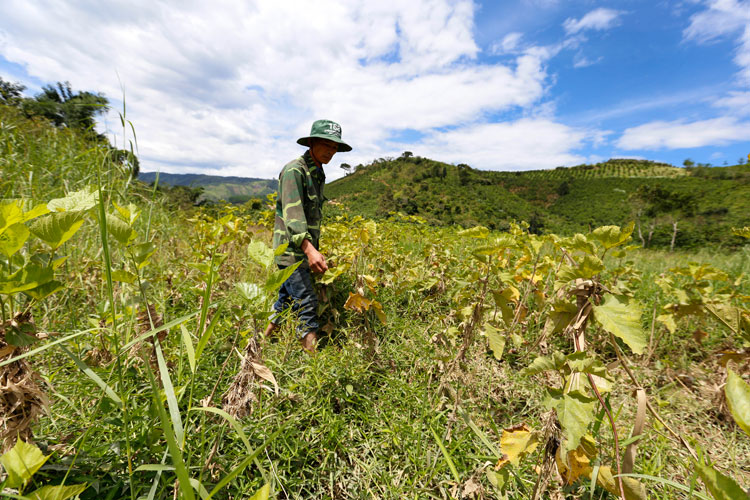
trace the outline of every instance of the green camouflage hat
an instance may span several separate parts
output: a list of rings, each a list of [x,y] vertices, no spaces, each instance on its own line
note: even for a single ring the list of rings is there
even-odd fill
[[[309,147],[311,138],[320,138],[329,140],[338,143],[338,152],[347,152],[352,150],[352,147],[341,140],[341,127],[338,123],[328,120],[323,119],[321,120],[316,120],[312,125],[310,135],[297,140],[298,144]]]

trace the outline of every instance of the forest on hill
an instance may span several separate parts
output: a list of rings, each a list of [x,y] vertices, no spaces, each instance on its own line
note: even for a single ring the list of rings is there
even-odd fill
[[[322,323],[320,349],[313,357],[301,351],[293,313],[272,339],[262,333],[281,285],[291,273],[272,264],[273,205],[198,204],[194,187],[158,186],[138,181],[133,153],[117,150],[86,127],[66,126],[14,104],[0,106],[0,496],[25,500],[180,499],[434,498],[439,499],[587,498],[601,500],[741,499],[750,485],[750,285],[750,226],[727,228],[726,238],[746,242],[728,252],[721,248],[676,252],[641,247],[635,222],[595,227],[543,209],[580,190],[612,189],[610,182],[649,182],[614,186],[623,190],[665,189],[677,207],[698,192],[695,184],[658,184],[692,181],[695,177],[569,177],[521,183],[524,174],[488,173],[418,158],[377,162],[331,184],[328,195],[339,189],[322,227],[321,240],[330,271],[316,277]],[[703,180],[709,193],[728,182],[736,192],[745,188],[741,178]],[[723,195],[727,218],[744,202],[728,190]],[[435,216],[424,210],[430,198],[447,203]],[[641,229],[648,230],[649,199],[643,198]],[[571,233],[550,233],[553,223]],[[127,127],[119,143],[129,144]]]
[[[432,224],[470,226],[479,224],[505,231],[513,221],[528,221],[531,231],[538,234],[556,233],[569,235],[603,225],[636,222],[636,237],[643,247],[670,248],[694,248],[719,245],[730,246],[742,245],[742,241],[731,233],[731,227],[747,225],[750,215],[750,165],[680,168],[648,161],[615,159],[597,164],[547,170],[512,172],[480,171],[463,164],[453,165],[407,154],[395,159],[382,159],[354,168],[352,172],[326,186],[326,195],[349,211],[371,217],[385,217],[394,211],[423,217]]]
[[[200,174],[186,174],[158,173],[158,183],[170,186],[184,186],[195,190],[197,195],[197,203],[208,201],[213,202],[224,201],[235,204],[240,204],[255,200],[261,200],[278,189],[278,180],[231,176],[220,176]],[[138,177],[140,181],[150,184],[156,182],[157,172],[141,172]],[[256,203],[256,208],[260,208],[260,204]]]

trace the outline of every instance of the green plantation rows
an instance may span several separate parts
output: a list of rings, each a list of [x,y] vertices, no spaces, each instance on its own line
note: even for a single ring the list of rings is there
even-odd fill
[[[56,131],[12,117],[2,117],[0,229],[0,465],[0,493],[11,498],[518,498],[578,497],[583,498],[742,498],[750,482],[749,289],[750,257],[747,245],[730,254],[681,255],[643,251],[636,243],[634,224],[601,227],[569,236],[531,234],[526,223],[511,223],[505,231],[431,226],[419,217],[395,213],[378,221],[342,213],[328,217],[321,240],[331,269],[318,279],[324,335],[316,357],[301,353],[291,317],[274,340],[260,337],[276,291],[290,271],[275,271],[270,243],[273,198],[261,212],[246,206],[183,207],[167,193],[131,180],[123,158],[110,148],[81,140],[74,132]],[[750,228],[735,228],[736,238],[750,237]]]
[[[665,177],[670,178],[687,176],[686,169],[677,168],[667,164],[640,160],[612,159],[605,162],[595,164],[570,167],[563,167],[547,170],[536,170],[514,173],[503,173],[499,175],[509,177],[516,175],[535,180],[561,180],[582,178],[583,179],[620,177]]]

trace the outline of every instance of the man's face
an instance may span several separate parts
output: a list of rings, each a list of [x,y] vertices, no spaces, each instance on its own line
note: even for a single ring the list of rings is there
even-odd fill
[[[310,143],[310,147],[313,158],[321,164],[325,164],[329,163],[334,155],[338,150],[338,144],[330,140],[318,138],[313,138]]]

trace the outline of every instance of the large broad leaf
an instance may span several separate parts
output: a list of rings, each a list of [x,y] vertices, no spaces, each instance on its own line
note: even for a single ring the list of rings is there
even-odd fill
[[[563,434],[566,440],[564,444],[565,451],[575,449],[580,445],[581,438],[585,435],[589,424],[593,421],[596,399],[587,396],[577,391],[573,391],[566,393],[557,389],[548,388],[546,397],[543,403],[546,408],[556,410]]]
[[[584,255],[577,266],[563,265],[557,275],[555,286],[556,291],[562,286],[578,278],[585,279],[589,279],[601,273],[604,269],[604,265],[600,259],[594,256],[588,255]]]
[[[154,254],[156,250],[156,245],[152,242],[147,242],[135,245],[134,245],[129,248],[135,261],[139,270],[145,267],[149,263],[148,259]]]
[[[79,485],[67,485],[45,486],[35,491],[24,496],[24,498],[31,500],[66,500],[75,497],[87,489],[87,484],[81,484]]]
[[[735,500],[750,499],[750,496],[733,479],[722,474],[716,471],[712,466],[696,463],[696,469],[700,478],[704,483],[711,494],[716,500]]]
[[[27,227],[20,222],[9,227],[0,234],[0,252],[9,257],[11,256],[21,249],[28,238],[30,233]]]
[[[126,207],[121,206],[114,202],[113,201],[113,205],[117,211],[120,215],[122,219],[128,223],[131,227],[135,221],[139,216],[141,212],[136,205],[131,203]]]
[[[258,285],[253,283],[243,282],[235,282],[235,287],[240,295],[243,299],[249,302],[253,302],[263,297],[262,289]]]
[[[255,262],[263,267],[269,267],[274,261],[274,251],[261,241],[259,240],[253,240],[248,246],[247,252],[249,257]]]
[[[551,356],[544,356],[538,357],[533,360],[532,364],[522,370],[521,374],[525,376],[536,374],[546,371],[558,371],[562,370],[566,362],[566,358],[564,354],[556,350]]]
[[[53,270],[48,267],[43,267],[33,263],[29,263],[23,268],[9,277],[7,281],[0,281],[0,293],[7,294],[22,292],[36,288],[53,280]]]
[[[594,317],[597,322],[607,331],[620,338],[630,347],[632,351],[638,354],[642,354],[644,348],[647,344],[647,334],[642,330],[641,323],[642,308],[636,302],[630,301],[625,297],[620,297],[613,295],[608,295],[605,299],[602,305],[593,307]]]
[[[590,237],[602,244],[606,250],[620,245],[628,241],[634,229],[635,222],[631,222],[626,226],[622,228],[615,226],[605,226],[597,228],[591,233]]]
[[[64,284],[56,280],[52,280],[32,289],[24,291],[23,293],[39,301],[56,292],[64,288]]]
[[[94,207],[98,202],[98,191],[90,185],[80,190],[69,194],[65,198],[54,199],[47,203],[47,206],[50,211],[57,212],[85,211]]]
[[[590,241],[587,237],[582,234],[578,233],[573,236],[562,241],[562,244],[572,251],[579,251],[591,255],[596,255],[596,247],[594,243]]]
[[[736,374],[730,369],[728,372],[727,382],[725,388],[725,393],[728,406],[736,423],[750,436],[750,385],[744,382],[740,376]]]
[[[0,233],[4,232],[10,226],[23,222],[23,211],[20,205],[20,203],[14,200],[9,203],[3,203],[0,207]]]
[[[47,215],[35,221],[31,224],[30,229],[33,234],[47,243],[55,250],[74,235],[79,229],[85,220],[82,212],[55,212]]]
[[[474,238],[483,239],[487,238],[489,234],[489,229],[483,226],[474,226],[474,227],[457,232],[458,236]]]
[[[500,330],[489,324],[486,324],[484,330],[488,338],[489,346],[492,352],[495,359],[500,360],[502,357],[506,342],[505,338],[502,334]]]
[[[302,263],[302,261],[298,262],[281,270],[276,271],[269,276],[263,288],[269,293],[275,293],[292,274]]]
[[[18,488],[23,486],[28,483],[35,472],[45,463],[48,458],[34,445],[29,444],[18,438],[14,447],[0,457],[0,461],[8,477],[4,487],[14,488]]]
[[[122,245],[126,246],[137,237],[136,232],[132,229],[130,225],[118,216],[114,214],[108,213],[106,216],[107,231]]]
[[[541,441],[541,437],[538,431],[532,431],[525,423],[508,429],[504,429],[501,437],[500,444],[501,457],[496,465],[496,469],[500,469],[509,463],[517,467],[521,459],[535,450]]]
[[[597,476],[597,484],[601,487],[605,489],[613,495],[619,498],[620,492],[617,479],[613,475],[611,467],[607,466],[603,466],[599,468]],[[647,494],[644,485],[635,479],[630,477],[622,477],[623,487],[626,500],[647,500]]]

